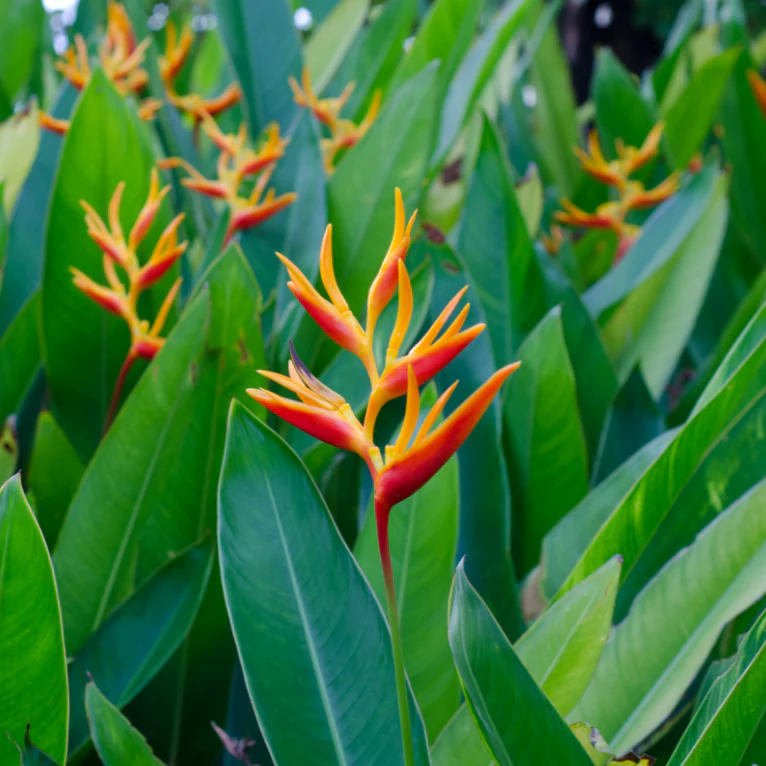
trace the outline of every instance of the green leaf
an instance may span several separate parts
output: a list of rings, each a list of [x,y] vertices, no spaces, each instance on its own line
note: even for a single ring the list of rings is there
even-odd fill
[[[396,705],[390,637],[376,599],[340,537],[317,490],[297,456],[279,437],[235,403],[230,412],[227,444],[219,491],[219,540],[222,576],[229,614],[253,705],[270,750],[280,766],[304,766],[308,762],[327,764],[402,764],[400,729]],[[409,697],[417,764],[429,763],[424,727],[413,699]]]
[[[64,763],[67,747],[67,726],[69,710],[65,655],[60,611],[51,561],[41,532],[22,490],[20,476],[16,475],[0,487],[0,592],[2,596],[2,610],[0,614],[0,656],[7,658],[0,669],[0,730],[19,742],[24,739],[27,725],[33,726],[37,745],[59,763]],[[10,740],[2,736],[0,740],[0,761],[11,764],[17,758],[16,749]]]
[[[0,124],[0,183],[2,187],[0,202],[6,216],[10,217],[16,200],[33,164],[38,149],[40,138],[39,114],[34,102],[30,108],[9,118]]]
[[[434,739],[457,709],[460,699],[460,688],[448,644],[445,618],[457,546],[458,528],[458,472],[457,459],[453,458],[419,492],[393,508],[389,522],[389,539],[395,580],[406,669],[430,738]],[[355,556],[382,606],[385,602],[385,589],[379,555],[374,509],[369,508],[354,550]],[[422,395],[421,408],[424,413],[428,412],[436,397],[432,386]]]
[[[85,699],[93,740],[100,758],[106,766],[121,766],[129,762],[133,766],[161,766],[161,762],[154,756],[151,749],[143,737],[108,699],[102,694],[94,683],[89,683],[86,688]]]
[[[509,163],[496,130],[485,115],[478,158],[465,203],[458,246],[466,262],[486,317],[497,367],[510,363],[522,339],[543,316],[545,309],[544,283],[515,193]]]
[[[604,522],[627,495],[635,483],[664,450],[676,435],[676,431],[669,431],[658,437],[638,451],[595,488],[545,535],[542,546],[542,560],[543,564],[542,587],[544,598],[551,598],[558,592]]]
[[[496,766],[496,762],[487,747],[478,730],[468,707],[464,703],[440,734],[432,749],[432,756],[433,766]]]
[[[485,30],[462,61],[450,83],[442,108],[439,126],[439,134],[431,165],[436,166],[442,161],[457,139],[469,117],[482,91],[492,77],[498,62],[505,51],[510,41],[523,25],[533,0],[512,0],[497,12]]]
[[[54,557],[65,625],[68,653],[76,654],[88,638],[102,623],[111,609],[130,594],[139,541],[155,498],[167,476],[159,473],[157,469],[173,466],[177,473],[178,457],[185,432],[174,427],[176,413],[196,386],[194,364],[204,338],[208,307],[204,298],[191,305],[121,410],[86,471],[62,527]],[[176,513],[188,514],[188,506],[183,502]],[[195,474],[179,472],[185,481]],[[103,512],[105,501],[109,506],[109,514]]]
[[[698,221],[668,261],[637,287],[606,319],[603,326],[604,345],[615,363],[619,379],[625,380],[634,366],[639,363],[650,392],[656,400],[660,397],[675,368],[697,320],[721,247],[728,217],[727,181],[725,177],[719,176],[712,197]],[[643,235],[636,248],[640,247]]]
[[[321,93],[333,77],[363,25],[368,12],[369,0],[341,0],[315,30],[304,47],[305,64],[308,69],[311,83],[317,93]]]
[[[4,484],[13,474],[15,470],[18,458],[18,453],[19,449],[17,439],[11,421],[7,421],[0,426],[0,483]]]
[[[121,180],[125,182],[120,218],[126,231],[130,229],[146,199],[151,168],[154,163],[147,127],[141,123],[101,70],[96,70],[79,100],[63,145],[57,178],[53,188],[47,229],[41,305],[41,332],[45,369],[56,419],[83,461],[89,459],[97,446],[117,375],[129,348],[129,331],[124,320],[107,312],[74,286],[70,269],[76,267],[97,281],[104,284],[103,254],[88,235],[80,200],[87,201],[105,219],[111,197]],[[138,308],[143,317],[153,319],[175,276],[173,269],[145,295]],[[166,203],[139,251],[145,262],[169,217]]]
[[[0,392],[0,423],[4,422],[8,415],[17,413],[36,377],[40,364],[40,354],[38,329],[39,296],[36,292],[25,305],[0,339],[0,379],[4,382]]]
[[[514,571],[510,556],[511,532],[511,498],[506,466],[500,442],[501,419],[500,404],[496,401],[489,408],[458,452],[460,496],[460,524],[458,556],[467,556],[466,567],[478,590],[507,635],[514,639],[524,630]],[[433,261],[435,278],[431,322],[458,291],[469,285],[465,298],[471,305],[467,320],[468,326],[483,320],[481,308],[462,261],[448,245],[437,245],[422,240],[414,245],[408,258],[427,257]],[[467,391],[477,390],[495,371],[489,339],[483,332],[436,378],[439,389],[444,390],[457,379]],[[457,397],[453,397],[445,407],[446,415],[455,410]]]
[[[669,766],[691,766],[713,763],[724,752],[728,763],[740,763],[757,729],[761,725],[766,713],[766,701],[762,692],[766,685],[766,614],[764,614],[748,633],[740,647],[732,666],[714,682],[684,733],[669,762]]]
[[[50,412],[44,411],[38,417],[29,471],[29,492],[33,497],[37,519],[49,547],[53,548],[68,507],[75,494],[85,468]]]
[[[510,449],[512,485],[514,492],[514,519],[519,521],[514,526],[514,545],[515,559],[523,572],[529,571],[538,563],[543,536],[586,495],[588,488],[588,469],[586,448],[578,411],[574,376],[567,352],[561,320],[561,308],[551,310],[523,343],[517,354],[522,366],[506,384],[503,411]]]
[[[23,742],[21,746],[11,738],[11,740],[16,747],[21,759],[20,766],[57,766],[56,762],[45,753],[40,750],[32,741],[30,735],[30,724],[26,725]]]
[[[766,515],[762,512],[766,498],[766,480],[724,512],[700,535],[692,546],[681,551],[649,584],[635,601],[627,618],[617,627],[583,699],[568,718],[573,721],[585,720],[599,729],[615,751],[622,752],[641,742],[669,715],[706,659],[724,625],[766,592]],[[615,679],[619,679],[619,694],[614,693]]]
[[[198,610],[209,579],[213,561],[213,542],[209,539],[174,559],[149,580],[113,612],[77,653],[69,667],[71,706],[69,754],[71,759],[82,753],[89,740],[90,734],[85,704],[86,686],[89,679],[95,681],[119,708],[123,707],[152,679],[181,643],[191,627]]]
[[[678,168],[685,168],[694,154],[701,146],[719,112],[719,108],[733,68],[741,52],[738,48],[728,50],[709,60],[695,73],[683,94],[668,111],[665,117],[665,134],[670,151]]]
[[[436,66],[430,65],[400,89],[388,103],[364,139],[345,156],[329,183],[329,207],[333,228],[336,275],[352,310],[359,314],[364,305],[369,287],[378,271],[393,228],[393,189],[397,186],[401,188],[407,213],[414,210],[421,195],[434,124],[436,103],[433,90],[437,75]]]
[[[42,3],[37,0],[18,0],[18,2],[4,3],[0,9],[0,27],[3,31],[4,43],[0,52],[0,90],[9,104],[13,103],[14,98],[30,77],[35,66],[36,60],[41,54],[42,42],[45,20],[45,13]]]
[[[382,6],[380,14],[356,38],[328,86],[325,96],[338,96],[351,81],[356,84],[344,110],[344,115],[352,119],[360,119],[372,99],[375,88],[384,88],[388,83],[401,57],[404,41],[409,33],[416,13],[416,0],[391,0]]]
[[[649,132],[657,121],[655,112],[642,96],[633,77],[609,48],[598,50],[592,89],[592,96],[595,106],[599,136],[603,150],[608,158],[616,157],[616,143],[619,139],[627,146],[638,147],[642,145]]]
[[[483,601],[468,581],[461,561],[457,568],[450,606],[449,639],[457,669],[460,675],[469,708],[500,766],[538,766],[542,763],[565,763],[569,766],[590,766],[590,759],[523,664]]]
[[[269,122],[276,121],[284,129],[290,125],[298,109],[287,83],[289,76],[300,77],[302,63],[298,33],[293,23],[292,12],[287,0],[262,0],[256,3],[245,0],[214,0],[213,6],[231,62],[243,91],[248,114],[251,136],[260,133]]]

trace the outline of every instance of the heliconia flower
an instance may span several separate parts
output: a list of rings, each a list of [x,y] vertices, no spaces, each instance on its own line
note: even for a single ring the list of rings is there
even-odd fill
[[[126,296],[106,287],[100,285],[76,268],[72,267],[70,269],[73,275],[73,284],[82,292],[103,308],[116,315],[125,318],[131,314],[126,302]]]
[[[164,55],[159,55],[159,67],[162,78],[165,82],[172,81],[178,76],[184,65],[194,41],[194,34],[189,24],[184,25],[179,39],[174,22],[170,18],[165,25],[166,33],[166,45]]]
[[[642,184],[635,182],[631,182],[626,191],[626,205],[629,210],[642,209],[654,207],[670,197],[678,191],[680,187],[680,176],[678,172],[674,172],[654,188],[648,190],[644,188]]]
[[[621,223],[619,216],[619,204],[615,202],[604,203],[597,208],[595,213],[588,213],[575,205],[564,197],[561,202],[566,212],[558,211],[554,213],[555,219],[564,225],[579,226],[588,228],[611,229],[619,230]]]
[[[588,153],[576,146],[572,149],[580,161],[582,169],[593,177],[605,184],[620,187],[625,180],[620,164],[616,162],[608,162],[603,155],[596,130],[591,130],[588,137]]]
[[[154,321],[147,332],[147,322],[142,321],[132,344],[132,348],[137,356],[151,361],[166,341],[160,335],[181,285],[182,278],[178,277],[166,295]]]
[[[766,82],[757,71],[752,69],[747,71],[747,76],[750,86],[752,92],[762,112],[766,117]]]
[[[164,106],[164,102],[158,99],[150,97],[141,101],[137,112],[140,119],[147,122],[153,120],[156,116],[157,112]]]
[[[360,141],[367,132],[377,117],[382,99],[382,92],[378,90],[374,93],[366,115],[359,124],[347,119],[341,119],[340,113],[346,104],[355,87],[355,83],[349,83],[338,97],[321,99],[316,96],[311,84],[308,70],[305,66],[302,72],[302,88],[292,75],[287,80],[293,92],[295,103],[310,110],[321,124],[327,126],[331,137],[321,139],[320,144],[322,151],[325,170],[329,176],[335,169],[335,160],[339,151],[350,148]]]
[[[58,119],[39,109],[39,121],[40,127],[47,130],[60,135],[64,135],[68,130],[70,125],[70,121],[66,119]]]
[[[564,242],[564,234],[562,228],[555,224],[550,227],[550,233],[548,234],[543,233],[540,238],[543,246],[550,256],[556,256]]]

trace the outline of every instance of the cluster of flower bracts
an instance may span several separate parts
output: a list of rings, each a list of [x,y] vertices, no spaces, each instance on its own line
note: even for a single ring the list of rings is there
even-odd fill
[[[321,99],[316,96],[310,81],[308,70],[304,68],[302,74],[302,88],[292,75],[288,80],[294,95],[294,100],[300,106],[309,109],[321,124],[329,130],[330,136],[320,140],[325,170],[328,175],[334,172],[337,155],[341,150],[350,148],[359,142],[367,132],[375,120],[379,111],[382,95],[380,91],[375,91],[366,115],[359,124],[340,117],[340,113],[348,101],[355,87],[354,83],[349,83],[338,97]]]
[[[679,187],[679,175],[676,171],[653,189],[646,189],[643,183],[630,177],[658,154],[664,123],[659,123],[651,130],[641,148],[626,146],[620,141],[616,141],[617,159],[610,161],[605,159],[595,130],[590,133],[588,153],[578,147],[574,149],[584,171],[599,181],[615,190],[617,198],[601,205],[592,213],[585,212],[566,199],[562,199],[563,210],[555,214],[555,219],[566,226],[613,230],[618,237],[618,246],[615,262],[619,261],[631,246],[641,231],[640,227],[626,221],[631,211],[655,207],[675,193]],[[550,251],[562,235],[552,230],[552,237],[545,241]]]
[[[164,198],[170,190],[169,186],[160,189],[157,171],[153,168],[148,197],[127,237],[124,236],[120,221],[120,206],[125,184],[121,181],[110,200],[107,225],[93,208],[86,201],[80,201],[86,213],[85,219],[89,235],[103,252],[103,268],[107,285],[99,284],[79,270],[72,268],[74,285],[104,309],[122,318],[129,325],[131,344],[117,382],[106,424],[108,426],[116,410],[124,380],[134,361],[140,358],[151,361],[165,342],[160,334],[173,304],[181,283],[180,277],[169,290],[153,322],[140,318],[138,314],[138,300],[141,293],[155,285],[173,266],[187,248],[187,242],[178,243],[178,228],[184,218],[183,214],[176,216],[164,229],[146,263],[142,265],[138,259],[137,250],[151,228]],[[121,279],[117,269],[124,275]]]
[[[293,263],[279,254],[289,273],[289,289],[329,338],[361,359],[370,379],[371,390],[363,424],[342,396],[328,388],[309,371],[292,349],[287,376],[265,370],[261,374],[298,395],[297,402],[264,389],[248,390],[249,394],[272,412],[311,435],[334,446],[358,454],[367,464],[374,482],[378,521],[386,526],[390,508],[418,490],[453,455],[482,416],[505,379],[517,368],[516,364],[502,368],[435,429],[431,430],[457,384],[444,391],[415,434],[419,413],[419,389],[448,364],[485,328],[482,323],[463,330],[469,307],[465,305],[452,322],[444,329],[466,290],[460,291],[447,305],[427,332],[407,353],[400,353],[413,311],[413,295],[405,262],[415,215],[406,224],[401,194],[397,189],[394,234],[379,271],[368,293],[366,328],[356,319],[338,285],[333,270],[331,226],[327,227],[320,254],[320,277],[330,299],[325,299]],[[375,422],[384,403],[406,395],[406,413],[398,438],[381,453],[374,441]],[[379,372],[372,349],[377,318],[399,289],[397,318],[389,341],[385,364]]]
[[[142,66],[151,38],[147,37],[137,44],[134,30],[123,4],[110,0],[108,7],[107,27],[98,55],[100,65],[121,95],[139,97],[149,83],[149,75]],[[159,66],[168,102],[187,115],[198,125],[208,115],[214,116],[237,103],[241,97],[241,90],[238,84],[232,83],[216,98],[207,99],[196,93],[181,95],[177,92],[176,81],[185,63],[194,40],[194,35],[189,25],[185,26],[179,39],[172,21],[168,21],[166,29],[166,51],[159,58]],[[73,45],[55,66],[76,89],[82,90],[90,80],[91,70],[86,43],[81,35],[76,35]],[[65,134],[70,122],[41,112],[40,117],[41,126],[56,133]],[[139,105],[139,118],[146,120],[153,119],[163,102],[155,98],[145,98]]]
[[[209,197],[224,200],[230,211],[230,220],[225,236],[224,245],[234,233],[258,225],[294,202],[298,195],[292,192],[277,196],[274,189],[267,189],[272,174],[278,162],[283,156],[290,139],[280,137],[279,127],[275,122],[266,127],[266,140],[256,151],[249,146],[246,125],[242,124],[237,134],[224,134],[212,118],[203,114],[202,123],[204,131],[220,152],[217,163],[217,176],[215,180],[207,179],[185,160],[181,158],[170,158],[159,161],[160,168],[183,168],[190,176],[181,180],[184,186]],[[242,192],[249,182],[253,187]]]

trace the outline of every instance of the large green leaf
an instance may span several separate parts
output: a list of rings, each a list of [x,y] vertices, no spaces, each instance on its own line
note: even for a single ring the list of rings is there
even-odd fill
[[[491,78],[498,62],[505,51],[510,41],[523,24],[532,4],[532,0],[512,0],[497,12],[479,39],[475,41],[471,49],[462,61],[449,86],[441,113],[438,138],[432,164],[437,165],[447,154],[460,134],[472,111],[482,91]]]
[[[223,582],[229,613],[251,699],[270,750],[279,766],[328,766],[332,764],[401,764],[402,758],[389,633],[376,599],[338,533],[317,490],[295,453],[274,433],[235,403],[230,412],[228,437],[219,491],[219,541]],[[429,763],[424,727],[413,699],[409,697],[417,764]]]
[[[762,726],[766,712],[766,697],[762,694],[766,684],[766,615],[762,615],[744,639],[731,667],[713,683],[683,735],[669,762],[669,766],[702,766],[706,764],[743,763],[742,759],[758,727]],[[724,760],[720,757],[725,753]]]
[[[131,726],[129,722],[120,712],[100,691],[95,683],[88,683],[85,693],[85,699],[92,736],[98,755],[106,766],[122,766],[128,762],[133,766],[161,766],[161,762],[154,756],[150,747],[140,733]]]
[[[562,585],[604,522],[626,496],[637,481],[670,443],[676,432],[670,431],[658,437],[637,452],[594,489],[545,535],[542,546],[542,583],[543,595],[547,598],[552,598]]]
[[[460,698],[460,690],[447,639],[446,613],[457,547],[458,527],[458,472],[457,459],[452,458],[426,486],[393,509],[389,523],[389,538],[395,578],[406,669],[430,738],[434,739],[457,709]],[[385,604],[385,589],[379,555],[374,509],[368,509],[363,527],[354,550],[357,559],[380,603]],[[427,412],[436,399],[430,387],[422,397],[423,412]]]
[[[569,766],[590,766],[590,759],[523,664],[485,604],[467,580],[462,561],[456,573],[450,607],[449,639],[456,665],[462,681],[468,705],[499,766],[538,766],[542,763],[565,763]]]
[[[0,9],[0,27],[3,31],[4,41],[0,54],[0,92],[9,106],[13,104],[14,98],[30,76],[41,53],[45,16],[43,5],[39,0],[19,0],[9,3],[4,3]]]
[[[0,425],[11,413],[17,413],[36,377],[40,364],[40,353],[38,329],[39,303],[39,293],[35,293],[24,306],[0,339],[0,378],[3,382],[0,392]]]
[[[261,0],[255,3],[245,0],[215,0],[213,4],[227,50],[243,91],[252,136],[260,133],[269,122],[277,121],[283,129],[290,125],[298,108],[294,101],[287,82],[289,76],[300,77],[302,63],[298,33],[293,23],[292,12],[287,0]]]
[[[717,261],[725,230],[728,213],[725,176],[717,179],[713,194],[697,222],[671,257],[647,279],[639,284],[616,309],[609,314],[603,324],[604,343],[615,364],[620,379],[625,380],[634,366],[640,365],[648,387],[655,399],[660,397],[674,370],[693,329]]]
[[[588,488],[588,465],[586,448],[578,410],[574,376],[567,352],[561,321],[561,308],[552,309],[525,340],[518,352],[521,367],[507,383],[504,394],[503,414],[510,447],[512,487],[514,491],[514,557],[523,572],[527,572],[538,563],[543,537],[560,519],[586,495]]]
[[[28,477],[30,495],[33,500],[37,519],[49,547],[53,549],[68,507],[75,494],[85,468],[50,412],[44,411],[38,418]]]
[[[432,754],[433,766],[496,766],[496,762],[487,747],[467,706],[463,704],[441,733],[432,748]]]
[[[129,348],[129,332],[125,321],[104,310],[74,286],[70,269],[76,267],[100,283],[105,283],[102,253],[88,235],[80,200],[86,200],[105,219],[112,194],[122,180],[125,184],[120,216],[124,230],[130,229],[146,199],[153,158],[148,132],[102,71],[97,69],[79,100],[64,145],[52,196],[47,231],[41,304],[43,356],[53,409],[59,424],[83,460],[90,457],[98,444],[117,375]],[[173,268],[139,303],[139,312],[152,320],[175,275]],[[146,260],[169,215],[165,204],[145,242],[141,246],[141,257]]]
[[[489,408],[458,452],[460,496],[460,524],[458,555],[467,557],[466,568],[477,589],[506,633],[514,640],[523,631],[523,625],[513,567],[510,556],[511,532],[511,498],[506,466],[501,447],[501,409],[496,401]],[[469,283],[466,300],[472,304],[466,321],[469,326],[484,319],[481,308],[462,261],[450,247],[421,240],[414,248],[409,258],[428,257],[433,261],[435,278],[431,312],[433,321],[453,296]],[[475,390],[489,378],[495,370],[489,339],[483,332],[437,378],[437,383],[442,390],[458,379],[467,391]],[[447,405],[446,412],[453,411],[457,405],[452,399]]]
[[[66,517],[54,555],[69,653],[75,655],[110,612],[131,591],[139,540],[150,512],[152,500],[168,477],[158,472],[159,468],[173,469],[188,483],[191,474],[176,471],[184,433],[173,427],[177,410],[188,398],[195,385],[195,360],[204,338],[208,309],[207,301],[204,297],[190,307],[128,399],[88,467]],[[186,503],[178,506],[178,513],[188,514]],[[103,513],[107,503],[110,513]]]
[[[719,112],[720,104],[734,66],[741,52],[739,49],[729,49],[704,63],[694,75],[682,95],[668,111],[665,117],[665,133],[670,152],[679,168],[684,168],[702,144],[709,132],[713,122]]]
[[[485,115],[480,150],[466,200],[461,226],[458,247],[466,263],[486,317],[496,365],[500,367],[510,362],[522,339],[541,318],[545,310],[544,283],[515,193],[509,163],[496,130]]]
[[[54,760],[40,749],[32,742],[30,734],[30,726],[27,725],[22,743],[20,744],[11,738],[12,741],[16,747],[20,756],[21,762],[20,766],[58,766]]]
[[[584,720],[598,728],[615,751],[623,752],[639,743],[657,727],[673,709],[707,657],[724,625],[766,592],[766,515],[763,510],[766,499],[766,482],[762,482],[708,526],[693,545],[679,553],[650,583],[635,601],[628,616],[616,629],[584,697],[568,718],[573,721]]]
[[[88,743],[90,735],[84,701],[87,681],[91,679],[99,685],[118,708],[124,707],[154,676],[184,639],[195,618],[210,575],[213,559],[213,543],[209,539],[177,557],[164,567],[112,613],[76,654],[69,668],[71,707],[69,757],[79,754]]]
[[[59,763],[64,763],[67,747],[67,729],[69,710],[65,655],[60,612],[52,566],[43,537],[21,488],[21,480],[17,474],[0,488],[0,593],[2,597],[2,609],[0,613],[0,655],[3,659],[0,669],[0,730],[18,742],[23,742],[28,723],[33,727],[36,744]],[[0,760],[4,763],[18,763],[18,753],[10,740],[4,736],[0,739]]]
[[[369,286],[377,273],[390,240],[393,227],[393,188],[401,188],[407,212],[414,210],[421,195],[434,124],[436,103],[433,90],[437,75],[436,65],[431,64],[396,93],[362,141],[350,151],[340,164],[329,185],[329,206],[333,229],[336,275],[352,310],[359,313],[364,305]]]

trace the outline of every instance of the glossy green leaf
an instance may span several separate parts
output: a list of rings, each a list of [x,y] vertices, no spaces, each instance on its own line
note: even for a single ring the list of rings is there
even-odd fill
[[[31,107],[9,118],[0,124],[0,183],[2,187],[1,203],[6,216],[10,217],[19,193],[28,175],[38,150],[40,138],[39,114],[34,102]]]
[[[17,413],[36,377],[40,364],[40,354],[38,330],[39,304],[39,294],[35,293],[25,305],[0,339],[0,378],[3,382],[0,392],[0,423],[4,422],[8,415]]]
[[[362,26],[368,13],[369,0],[341,0],[315,30],[304,47],[304,57],[312,85],[317,93],[321,93],[330,81],[340,65]]]
[[[38,419],[29,471],[29,491],[34,500],[35,511],[40,527],[50,548],[54,547],[68,507],[75,494],[85,468],[50,412],[45,411],[41,413]]]
[[[56,762],[34,744],[31,739],[30,734],[30,725],[27,725],[21,745],[11,738],[17,749],[21,759],[20,766],[57,766]]]
[[[640,147],[657,120],[656,114],[653,109],[642,96],[633,77],[609,48],[598,50],[592,89],[592,96],[595,107],[599,136],[603,150],[609,158],[616,157],[616,143],[619,139],[627,146]]]
[[[251,134],[257,135],[272,121],[278,122],[283,129],[290,125],[298,109],[287,83],[289,76],[300,78],[302,63],[298,33],[293,23],[291,8],[287,0],[262,0],[256,3],[245,0],[214,0],[213,6],[234,69],[243,91],[248,114]]]
[[[470,184],[461,225],[458,247],[464,258],[486,317],[496,365],[500,367],[511,362],[514,354],[524,336],[533,328],[545,312],[544,283],[515,193],[509,164],[497,132],[485,116],[476,168]]]
[[[161,762],[154,756],[151,749],[143,737],[120,712],[99,690],[95,683],[88,683],[85,693],[85,699],[92,736],[98,754],[105,766],[122,766],[128,762],[133,766],[161,766]]]
[[[158,494],[157,486],[167,478],[157,472],[162,454],[176,467],[184,433],[173,427],[176,410],[188,397],[195,384],[193,366],[204,338],[208,309],[207,302],[203,297],[190,307],[121,410],[82,479],[63,525],[54,557],[65,625],[68,653],[76,654],[88,638],[102,623],[111,609],[123,600],[131,590],[139,540],[150,512],[152,496]],[[109,506],[109,514],[103,512],[105,501]],[[188,507],[184,505],[178,510],[188,514]]]
[[[466,567],[478,590],[507,635],[514,639],[524,630],[514,571],[510,556],[511,532],[511,498],[506,466],[501,445],[501,412],[499,403],[494,401],[458,452],[460,496],[460,522],[458,557],[467,556]],[[431,322],[458,291],[469,285],[465,299],[471,306],[466,322],[468,326],[484,320],[480,305],[461,258],[448,246],[422,241],[415,244],[408,258],[427,257],[433,261],[435,278],[431,315]],[[442,391],[456,380],[460,381],[460,390],[474,391],[494,373],[490,343],[486,332],[478,336],[437,378],[437,384]],[[454,410],[462,396],[459,392],[445,407],[446,414]]]
[[[8,103],[12,104],[15,97],[31,75],[37,59],[41,54],[45,17],[43,6],[38,0],[19,0],[16,2],[4,3],[0,9],[0,26],[4,34],[4,43],[0,52],[0,91]]]
[[[281,766],[318,764],[399,764],[402,760],[390,639],[378,602],[340,537],[317,490],[298,458],[278,436],[235,403],[230,412],[228,437],[219,491],[219,540],[222,576],[228,609],[248,688],[264,735],[276,762]],[[410,704],[417,764],[429,763],[424,727],[413,699]]]
[[[584,720],[598,728],[615,751],[623,752],[642,741],[670,714],[708,655],[724,625],[766,592],[766,516],[763,511],[766,494],[766,482],[762,482],[708,526],[693,545],[679,553],[650,583],[635,602],[627,618],[617,627],[583,699],[568,718],[573,721]],[[612,694],[617,683],[621,693]]]
[[[614,510],[627,495],[635,483],[664,450],[677,433],[670,430],[658,437],[638,451],[591,491],[562,519],[545,536],[542,546],[542,560],[543,566],[542,583],[543,595],[550,599],[557,593],[600,528]]]
[[[432,756],[433,766],[491,766],[497,766],[497,762],[493,758],[485,743],[467,706],[463,704],[440,734],[432,749]]]
[[[547,762],[559,762],[574,766],[591,766],[589,757],[527,670],[484,603],[468,581],[461,561],[456,573],[451,600],[449,637],[454,659],[463,684],[468,706],[500,766],[535,766]]]
[[[634,365],[639,364],[650,392],[658,400],[670,378],[693,329],[717,261],[726,226],[728,207],[725,177],[719,177],[713,195],[700,218],[669,260],[642,283],[608,316],[603,326],[604,344],[615,363],[619,379],[625,380]]]
[[[392,0],[384,4],[380,13],[356,38],[327,88],[325,96],[338,96],[350,81],[355,83],[355,87],[344,109],[344,115],[352,119],[360,119],[368,106],[376,89],[383,89],[388,83],[402,55],[404,41],[410,32],[416,11],[416,0]]]
[[[723,756],[728,763],[740,763],[758,727],[762,725],[766,711],[766,700],[761,692],[766,686],[766,615],[763,615],[745,637],[731,667],[715,681],[697,710],[669,762],[669,766],[693,766],[719,762]]]
[[[213,543],[208,540],[174,559],[137,590],[132,596],[111,613],[107,619],[76,654],[69,668],[71,707],[69,753],[71,758],[81,753],[89,741],[90,733],[84,700],[88,679],[95,681],[116,706],[121,709],[151,680],[181,643],[191,627],[200,605],[211,571],[213,559]]]
[[[679,168],[684,168],[706,138],[719,111],[720,104],[734,66],[741,52],[739,49],[730,49],[709,60],[695,73],[683,94],[668,111],[665,117],[665,133],[670,152]]]
[[[437,165],[441,162],[456,141],[469,117],[482,91],[490,79],[498,62],[508,46],[509,42],[522,26],[532,4],[532,0],[512,0],[497,12],[483,33],[475,42],[455,73],[449,86],[442,109],[439,126],[439,132],[432,164]]]
[[[389,521],[389,536],[407,673],[430,739],[434,739],[457,709],[460,698],[460,690],[447,639],[446,614],[457,546],[459,516],[458,509],[458,461],[453,458],[422,489],[393,509]],[[354,550],[355,556],[382,606],[385,602],[385,590],[380,562],[374,510],[369,508]],[[427,389],[422,397],[421,406],[425,414],[435,402],[434,389]]]
[[[109,202],[120,181],[126,182],[120,213],[123,229],[129,231],[146,199],[154,159],[146,126],[141,123],[101,70],[96,70],[79,101],[63,146],[57,177],[53,188],[47,231],[41,304],[43,357],[52,403],[57,421],[82,459],[89,459],[98,444],[117,375],[129,348],[129,331],[124,321],[103,309],[74,286],[70,269],[74,267],[104,284],[103,254],[88,235],[80,200],[85,200],[106,219]],[[173,269],[145,295],[138,308],[142,316],[153,319],[175,276]],[[139,251],[144,262],[169,218],[166,203]]]
[[[388,103],[364,139],[345,156],[329,183],[329,201],[330,217],[333,222],[333,240],[336,276],[352,310],[361,313],[371,283],[378,271],[393,229],[394,187],[401,188],[407,213],[414,210],[420,197],[433,132],[436,106],[433,89],[437,74],[436,66],[430,65],[398,91]]]
[[[0,670],[0,730],[17,742],[24,741],[27,724],[31,725],[37,745],[59,763],[64,763],[67,747],[67,727],[69,710],[65,655],[60,611],[51,561],[41,532],[22,490],[20,476],[16,475],[0,487],[0,592],[2,596],[2,609],[0,613],[0,656],[4,657]],[[18,752],[7,736],[0,738],[0,761],[8,763],[18,762]]]
[[[517,354],[522,366],[505,385],[503,412],[510,447],[512,487],[514,491],[514,543],[514,554],[522,572],[527,572],[538,563],[543,537],[556,523],[586,495],[588,487],[588,469],[586,448],[577,406],[575,382],[565,343],[561,320],[561,308],[553,308],[524,341]]]

